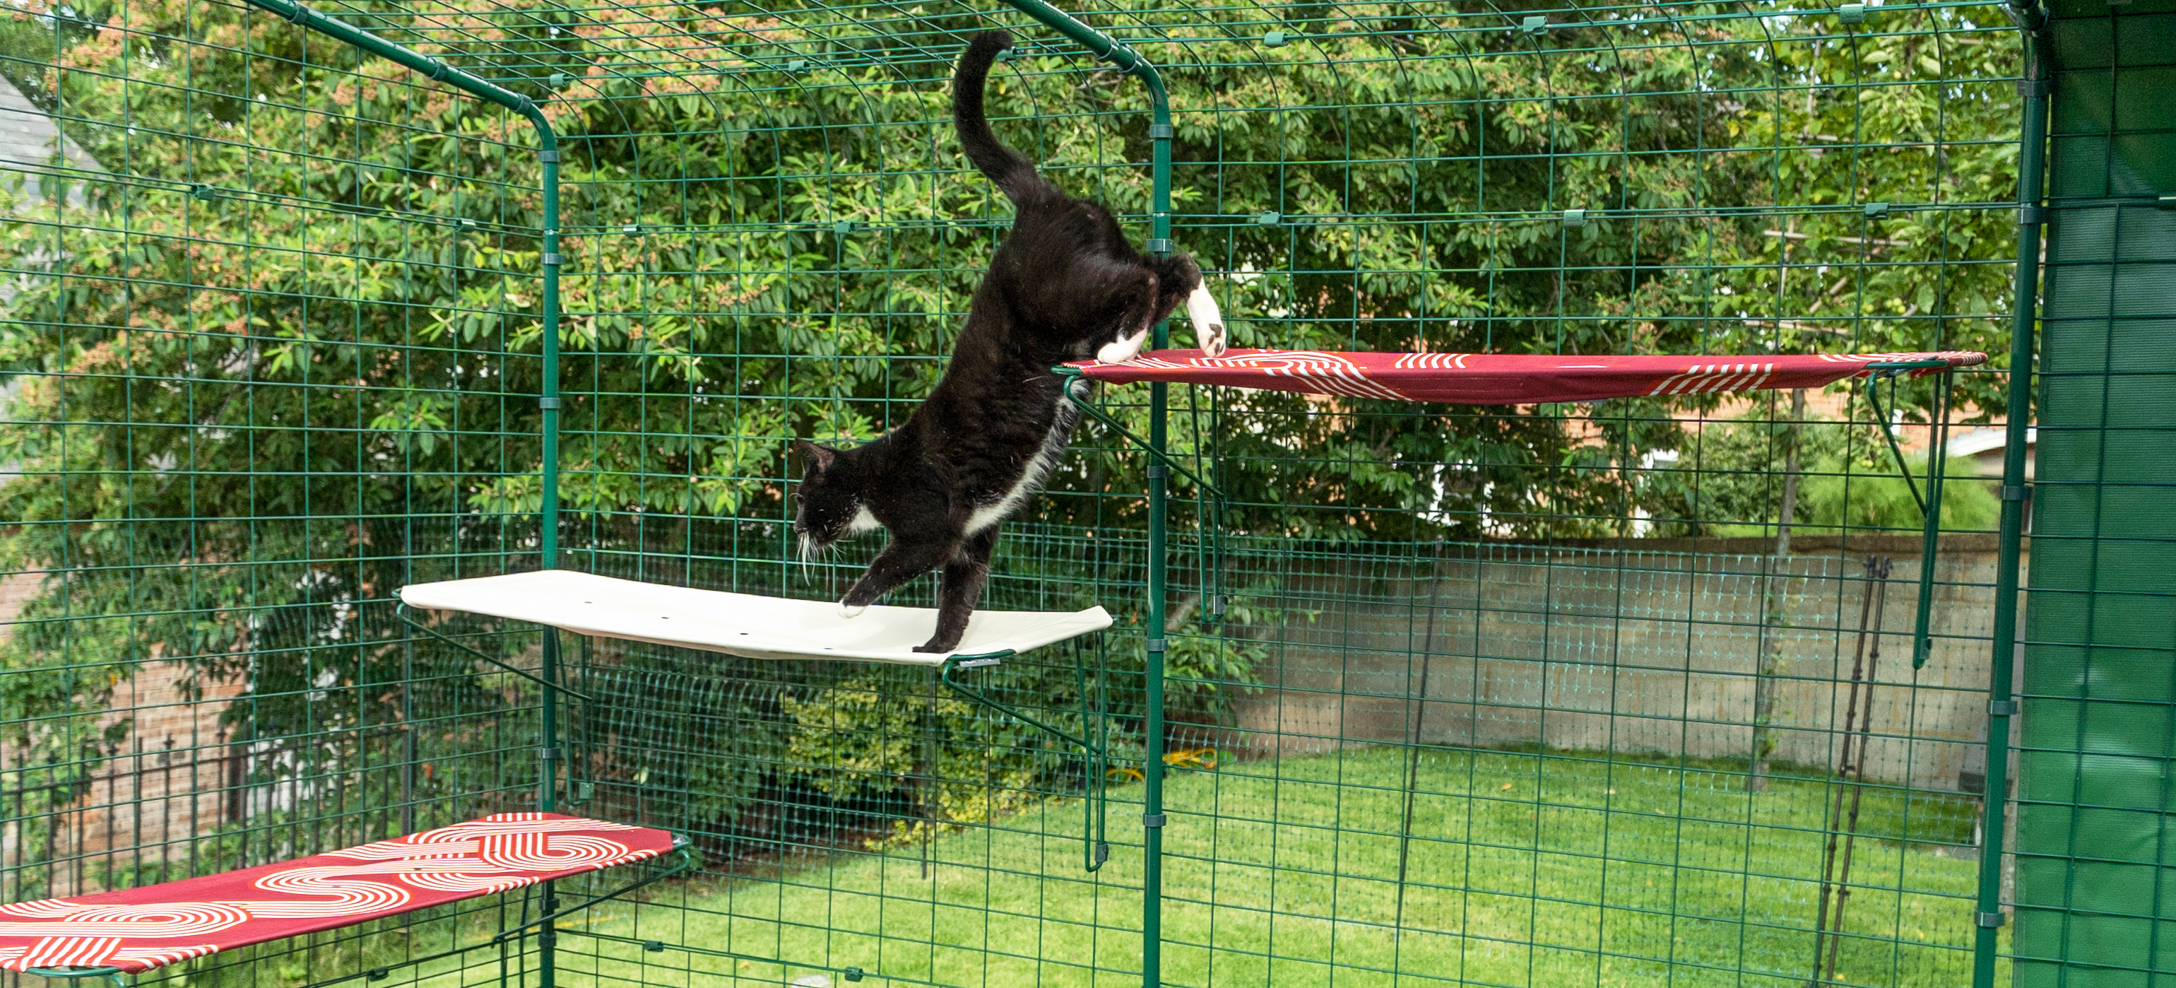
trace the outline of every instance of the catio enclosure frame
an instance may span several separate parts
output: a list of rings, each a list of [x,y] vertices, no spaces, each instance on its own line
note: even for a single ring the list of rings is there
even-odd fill
[[[543,173],[542,284],[541,465],[539,557],[557,559],[560,505],[560,275],[558,151],[552,128],[534,102],[468,71],[393,44],[288,0],[250,0],[254,5],[484,99],[526,118],[537,130]],[[2040,198],[2048,102],[2046,57],[2040,52],[2048,15],[2037,6],[2016,6],[2027,57],[2019,154],[2020,185],[2011,368],[2031,367],[2043,208]],[[1149,249],[1171,250],[1171,123],[1161,78],[1153,65],[1124,44],[1037,0],[1007,0],[1015,7],[1135,77],[1150,93],[1151,200]],[[2005,656],[2015,635],[2018,572],[2024,526],[2026,433],[2031,394],[2031,375],[2013,372],[2008,382],[1993,634],[1996,653]],[[1973,940],[1973,983],[1995,985],[2001,920],[2004,799],[1983,799],[1982,833]],[[1163,771],[1144,772],[1142,982],[1162,985],[1161,893]],[[1154,465],[1147,471],[1146,627],[1164,627],[1171,581],[1168,475]],[[1163,639],[1154,638],[1146,651],[1144,765],[1164,765]],[[1990,663],[1988,737],[2006,739],[2016,706],[2008,661]],[[1148,393],[1146,446],[1161,460],[1168,451],[1171,399],[1166,385],[1152,384]],[[1986,764],[1986,793],[2003,794],[2009,769],[2008,745],[1991,744]],[[559,679],[561,657],[555,635],[542,638],[542,677],[549,682]],[[539,697],[544,747],[553,746],[556,690],[545,689]],[[1922,628],[1933,596],[1924,589],[1917,600]],[[551,950],[539,955],[540,973],[550,984]],[[1863,7],[1840,14],[1847,19],[1866,15]],[[557,786],[548,778],[544,784],[547,802]],[[1928,518],[1928,546],[1939,515]],[[1921,575],[1925,587],[1933,580],[1931,565]],[[1165,329],[1158,326],[1156,343],[1165,343]],[[1533,31],[1531,17],[1516,24]]]

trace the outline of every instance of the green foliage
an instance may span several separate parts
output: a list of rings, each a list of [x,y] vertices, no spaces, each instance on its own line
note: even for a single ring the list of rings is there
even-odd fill
[[[1913,477],[1907,484],[1877,426],[1861,422],[1840,422],[1813,417],[1795,425],[1756,408],[1737,418],[1707,423],[1681,450],[1676,460],[1639,476],[1641,503],[1650,514],[1656,535],[1772,536],[1781,514],[1790,442],[1799,444],[1800,469],[1792,532],[1802,535],[1921,530],[1924,516],[1912,491],[1926,492],[1926,457],[1906,456]],[[1952,458],[1946,466],[1941,525],[1945,531],[1987,531],[1999,522],[2000,504],[1967,458]]]
[[[23,276],[0,327],[0,364],[23,382],[0,429],[0,458],[23,471],[0,491],[0,568],[55,571],[0,654],[8,688],[10,743],[40,750],[86,738],[106,691],[146,660],[187,659],[204,681],[248,681],[261,736],[400,717],[370,686],[393,674],[399,646],[343,616],[416,579],[530,563],[540,505],[542,200],[534,134],[509,114],[242,6],[136,0],[0,22],[0,65],[113,174],[68,196],[1,194],[0,267]],[[1308,348],[1560,353],[2007,349],[2001,312],[2014,222],[1981,204],[2005,200],[2014,126],[2009,46],[1974,8],[1899,11],[1884,32],[1840,35],[1831,20],[1696,3],[1659,18],[1557,24],[1544,42],[1497,29],[1494,12],[1371,4],[1291,11],[1301,43],[1265,48],[1256,8],[1167,9],[1128,0],[1098,8],[1164,70],[1175,112],[1175,240],[1210,267],[1238,344]],[[820,6],[539,8],[464,1],[346,16],[540,100],[565,149],[563,535],[575,549],[651,554],[660,519],[725,527],[735,588],[815,593],[772,569],[785,556],[782,446],[790,436],[872,438],[928,392],[1009,209],[958,157],[946,118],[950,54],[985,17],[960,7],[842,18]],[[1674,415],[1713,410],[1712,397],[1622,403],[1629,408],[1443,409],[1255,392],[1193,396],[1178,388],[1173,448],[1214,460],[1234,533],[1324,540],[1620,535],[1632,505],[1698,531],[1768,518],[1772,466],[1686,451],[1678,473],[1631,470],[1646,453],[1687,447]],[[1103,199],[1140,231],[1148,203],[1146,123],[1137,84],[1033,30],[992,84],[999,129],[1066,188]],[[1140,530],[1144,462],[1091,428],[1027,520],[1062,529]],[[1246,684],[1258,655],[1242,639],[1182,637],[1172,656],[1194,684]],[[1140,621],[1131,588],[1065,558],[1047,572]],[[755,783],[724,766],[689,775],[735,799]],[[1996,378],[1964,378],[1964,406],[1990,408]],[[336,723],[310,719],[325,692],[357,698]],[[1145,410],[1113,391],[1114,414],[1139,429]],[[1213,719],[1222,700],[1205,685],[1191,711]],[[89,766],[89,747],[48,756]],[[1837,497],[1838,524],[1863,511]],[[1923,381],[1901,403],[1929,405]]]
[[[1885,471],[1846,474],[1839,464],[1823,464],[1819,472],[1802,483],[1799,496],[1803,531],[1918,529],[1923,522],[1922,510],[1903,479],[1890,463]],[[1946,466],[1940,527],[1947,531],[1992,531],[2000,520],[2000,502],[1985,482],[1974,478],[1972,461],[1953,457]],[[1925,495],[1924,457],[1910,461],[1921,495]]]

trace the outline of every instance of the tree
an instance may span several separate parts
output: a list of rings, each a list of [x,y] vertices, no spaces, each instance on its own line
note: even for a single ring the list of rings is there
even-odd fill
[[[31,218],[0,234],[9,269],[29,275],[0,335],[0,364],[25,382],[0,447],[25,473],[0,492],[6,566],[61,571],[25,615],[57,619],[0,650],[5,668],[96,670],[77,679],[28,679],[11,729],[95,711],[105,682],[157,654],[224,678],[306,668],[357,694],[358,724],[400,716],[365,687],[394,666],[381,603],[395,586],[469,566],[528,564],[539,497],[540,172],[525,123],[394,66],[243,8],[139,0],[17,18],[6,25],[7,71],[122,174],[82,202],[8,203]],[[1289,44],[1270,47],[1254,14],[1235,9],[1185,15],[1125,2],[1098,16],[1165,68],[1176,117],[1178,241],[1211,267],[1242,345],[1567,353],[1960,347],[2004,353],[2001,312],[2012,224],[1982,203],[2005,198],[2014,100],[2000,79],[2009,35],[1952,7],[1892,14],[1926,30],[1839,33],[1828,18],[1697,4],[1661,18],[1569,17],[1536,31],[1497,31],[1497,13],[1382,4],[1293,8]],[[553,6],[459,0],[425,11],[384,10],[357,23],[542,100],[566,151],[564,541],[598,565],[711,567],[740,589],[816,592],[785,568],[784,440],[875,436],[925,394],[1007,210],[956,154],[945,118],[949,52],[980,17],[915,9],[867,26],[809,7]],[[1330,541],[1624,534],[1651,492],[1631,464],[1688,443],[1674,415],[1713,409],[1712,398],[1537,409],[1437,409],[1261,392],[1187,395],[1173,445],[1183,455],[1214,453],[1233,532]],[[1147,207],[1147,133],[1139,85],[1033,30],[993,84],[1000,130],[1064,186],[1137,218]],[[1141,458],[1102,447],[1074,457],[1019,532],[1137,529]],[[1765,507],[1708,501],[1682,517],[1720,524],[1770,517]],[[1084,602],[1103,577],[1086,564],[1048,576]],[[1016,559],[1054,566],[1033,534],[1012,540]],[[1989,407],[1992,382],[1966,378],[1967,399]],[[281,686],[299,704],[322,684]]]

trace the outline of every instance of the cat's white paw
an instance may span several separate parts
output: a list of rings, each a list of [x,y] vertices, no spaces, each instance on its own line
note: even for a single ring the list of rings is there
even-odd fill
[[[839,616],[848,620],[859,616],[867,610],[867,605],[848,605],[842,601],[839,606]]]
[[[1148,338],[1148,332],[1144,331],[1136,335],[1119,339],[1098,349],[1096,357],[1099,363],[1108,364],[1117,364],[1126,362],[1134,358],[1140,351]]]
[[[1218,305],[1205,284],[1197,286],[1187,299],[1186,308],[1195,333],[1197,344],[1207,356],[1214,357],[1222,355],[1227,347],[1227,336]]]

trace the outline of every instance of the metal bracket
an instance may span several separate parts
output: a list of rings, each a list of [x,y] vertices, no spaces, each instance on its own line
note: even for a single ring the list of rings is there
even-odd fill
[[[690,869],[694,865],[688,849],[690,841],[682,835],[674,834],[674,851],[679,861],[672,867],[612,891],[591,897],[579,903],[552,911],[510,929],[503,930],[493,937],[489,944],[497,945],[531,927],[547,923],[624,895]]]
[[[1107,832],[1107,781],[1109,757],[1107,747],[1099,741],[1105,732],[1101,729],[1108,716],[1099,701],[1092,712],[1088,676],[1076,649],[1074,659],[1083,735],[1078,737],[968,687],[953,678],[955,670],[993,666],[1016,653],[1009,649],[997,653],[949,657],[939,668],[939,682],[971,702],[1010,717],[1072,745],[1079,746],[1083,753],[1083,809],[1084,871],[1098,871],[1108,859]]]
[[[443,634],[414,620],[407,605],[403,603],[396,607],[396,616],[403,624],[501,669],[563,694],[588,702],[594,702],[593,698],[580,692],[547,680],[527,671],[513,666]]]
[[[2001,485],[1998,491],[1999,499],[2003,501],[2024,501],[2029,499],[2029,485]]]
[[[559,163],[562,159],[560,150],[554,149],[540,149],[537,154],[539,162],[544,163]]]
[[[538,408],[545,410],[552,410],[562,408],[562,399],[556,396],[540,396],[538,399]]]
[[[1153,140],[1171,140],[1175,135],[1174,127],[1169,124],[1152,124],[1148,128],[1148,137]]]
[[[1154,829],[1165,827],[1167,820],[1167,815],[1163,813],[1143,814],[1142,821],[1144,828]]]
[[[110,977],[118,988],[128,988],[128,983],[120,969],[112,967],[74,968],[63,967],[57,968],[30,967],[23,969],[23,973],[40,977],[71,980],[92,977]]]
[[[1146,251],[1156,254],[1168,254],[1174,249],[1172,240],[1168,238],[1149,238],[1145,243]]]
[[[1975,912],[1976,924],[1982,928],[1998,928],[2004,925],[2006,918],[2003,913],[1997,911],[1993,912]]]
[[[1562,223],[1564,227],[1574,229],[1583,227],[1586,222],[1588,212],[1584,209],[1575,208],[1564,210],[1562,214]]]
[[[1991,716],[2017,716],[2020,712],[2020,704],[2018,700],[2008,700],[1990,701],[1988,707]]]
[[[1840,6],[1838,10],[1839,18],[1843,24],[1860,25],[1867,22],[1868,9],[1864,3],[1849,3]]]
[[[1145,639],[1145,646],[1147,651],[1153,653],[1168,652],[1168,639],[1159,637]]]
[[[1877,373],[1867,384],[1866,393],[1869,403],[1873,406],[1883,434],[1891,450],[1902,477],[1906,481],[1908,489],[1924,519],[1928,510],[1927,499],[1922,496],[1895,435],[1889,412],[1881,404],[1879,396],[1879,378],[1887,375],[1892,381],[1892,405],[1894,401],[1894,374],[1882,375]],[[1869,364],[1870,369],[1876,366]]]
[[[2019,226],[2037,226],[2046,223],[2046,211],[2044,207],[2034,204],[2020,204],[2017,209],[2017,220]]]
[[[1149,464],[1150,471],[1162,466],[1167,467],[1189,480],[1218,503],[1220,509],[1226,498],[1222,491],[1175,461],[1166,453],[1152,446],[1102,410],[1068,388],[1066,392],[1067,398],[1093,418],[1114,430],[1121,436],[1151,455],[1158,463]],[[1059,376],[1084,377],[1078,368],[1060,365],[1052,369]]]
[[[1929,450],[1946,449],[1948,400],[1954,377],[1944,361],[1873,362],[1865,365],[1871,377],[1864,391],[1878,418],[1884,436],[1902,476],[1922,514],[1923,558],[1933,559],[1939,531],[1947,459],[1930,453],[1927,464],[1926,493],[1922,496],[1891,425],[1891,414],[1882,407],[1879,395],[1879,379],[1887,376],[1891,381],[1891,404],[1895,404],[1895,378],[1913,369],[1935,369],[1916,365],[1938,364],[1943,368],[1929,419],[1935,428]],[[1922,668],[1932,655],[1933,639],[1930,630],[1934,566],[1926,565],[1921,568],[1918,606],[1915,624],[1912,664],[1914,669]]]
[[[2053,87],[2050,79],[2020,79],[2016,85],[2017,91],[2022,98],[2044,98],[2050,95]]]
[[[302,2],[293,2],[294,13],[289,19],[292,24],[305,25],[311,12]]]
[[[558,266],[563,264],[563,255],[557,252],[546,252],[542,254],[542,263],[547,266]]]

